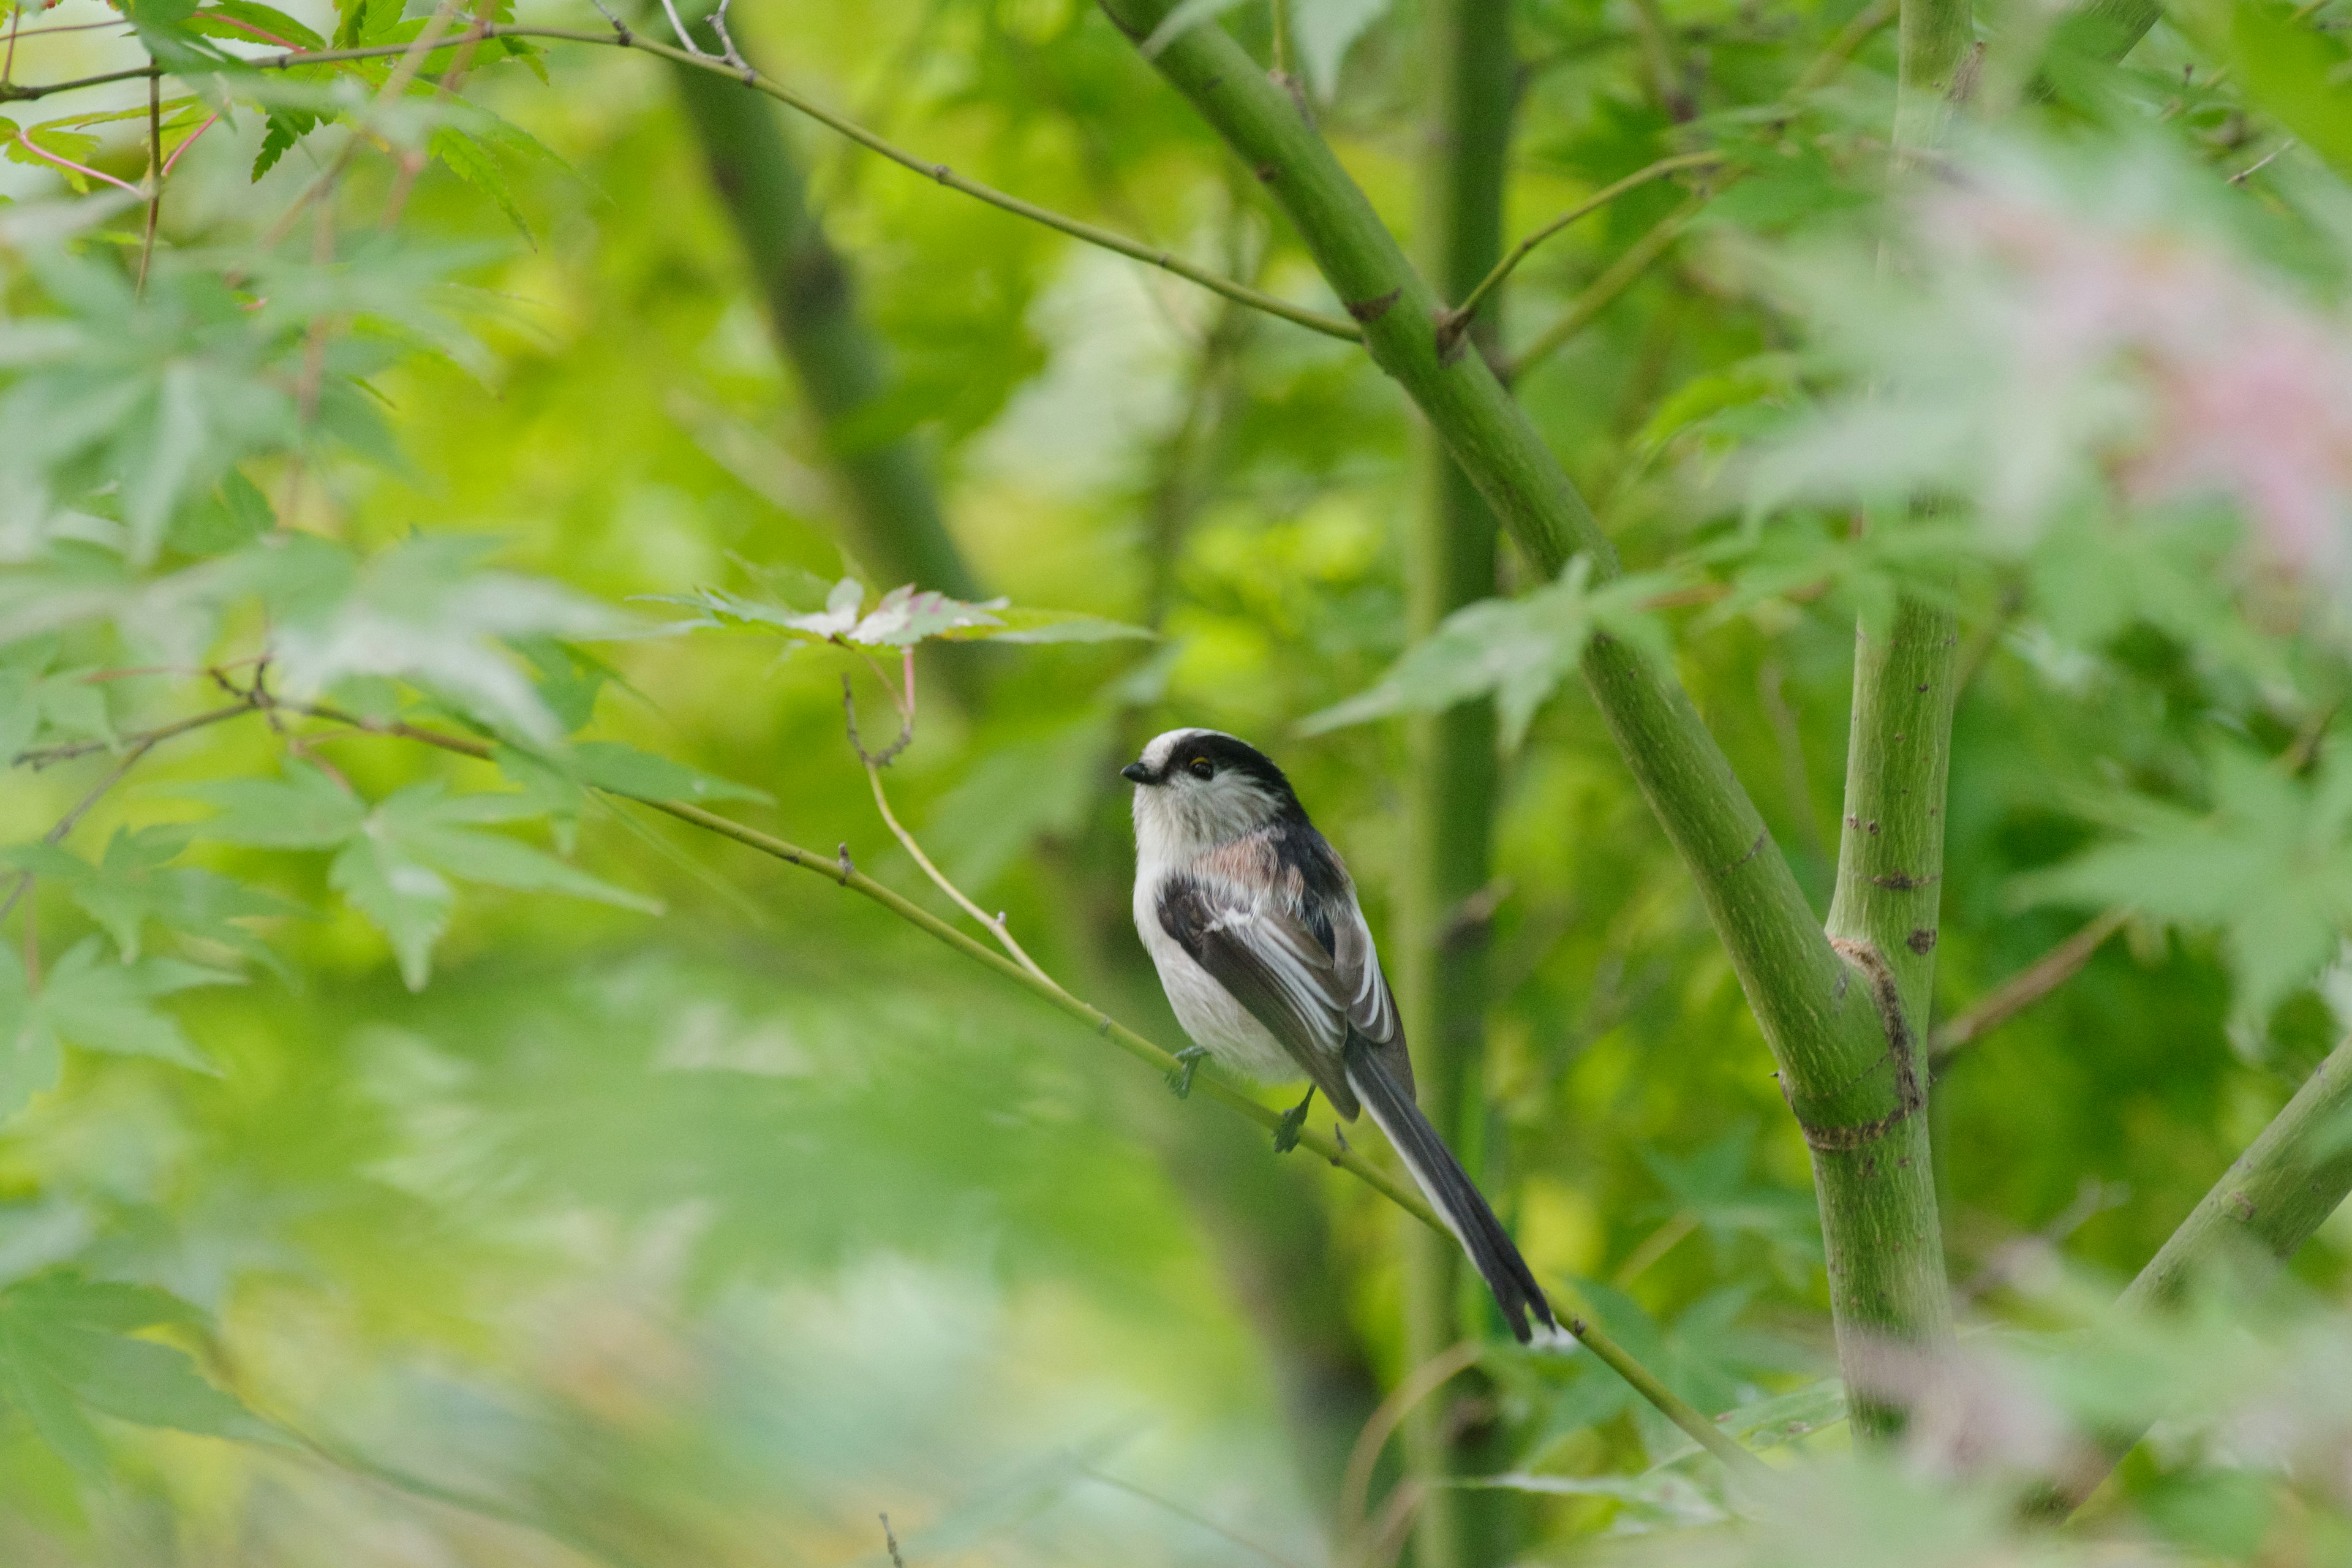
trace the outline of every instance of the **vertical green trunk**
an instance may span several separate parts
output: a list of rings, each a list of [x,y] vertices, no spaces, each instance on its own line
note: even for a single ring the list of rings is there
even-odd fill
[[[1472,1160],[1477,1148],[1486,976],[1485,921],[1463,919],[1465,902],[1488,882],[1496,763],[1493,704],[1479,700],[1411,722],[1407,853],[1393,945],[1422,1107],[1452,1146]],[[1445,299],[1463,298],[1499,259],[1507,153],[1517,87],[1507,0],[1430,0],[1425,53],[1433,86],[1422,174],[1423,267]],[[1484,499],[1426,429],[1421,442],[1422,494],[1408,544],[1408,637],[1420,642],[1451,612],[1495,592],[1497,525]],[[1430,1487],[1415,1527],[1420,1568],[1445,1568],[1497,1556],[1490,1539],[1499,1493],[1467,1494],[1442,1484],[1459,1467],[1442,1391],[1416,1406],[1403,1432],[1411,1471]],[[1422,1364],[1479,1327],[1463,1321],[1460,1253],[1448,1238],[1409,1222],[1404,1232],[1405,1350],[1408,1365]],[[1487,353],[1496,342],[1499,300],[1486,304],[1469,330],[1469,352]]]
[[[1836,889],[1825,929],[1843,952],[1860,962],[1888,1025],[1889,1050],[1876,1067],[1894,1085],[1895,1103],[1879,1122],[1825,1140],[1809,1129],[1842,1338],[1935,1348],[1948,1340],[1952,1329],[1927,1117],[1926,1047],[1937,937],[1949,748],[1956,689],[1957,621],[1951,610],[1906,595],[1885,628],[1858,626],[1846,784]],[[1897,160],[1941,140],[1953,82],[1971,37],[1969,0],[1903,0],[1899,14],[1899,80],[1894,140]],[[1902,1409],[1871,1396],[1865,1381],[1854,1393],[1855,1429],[1864,1438],[1890,1436],[1903,1425]]]
[[[1833,941],[1861,962],[1891,1026],[1889,1053],[1873,1068],[1892,1081],[1896,1100],[1884,1124],[1828,1137],[1809,1131],[1840,1332],[1930,1347],[1949,1337],[1950,1314],[1926,1107],[1926,1041],[1937,943],[1957,629],[1950,613],[1906,596],[1886,629],[1857,631],[1853,703],[1837,884],[1826,927]],[[1900,1410],[1857,1396],[1856,1428],[1865,1436],[1883,1436],[1900,1427]]]

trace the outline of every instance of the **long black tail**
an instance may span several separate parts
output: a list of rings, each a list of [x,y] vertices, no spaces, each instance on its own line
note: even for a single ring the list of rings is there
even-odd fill
[[[1531,1341],[1530,1312],[1547,1329],[1558,1333],[1557,1322],[1542,1290],[1502,1224],[1414,1100],[1360,1040],[1350,1040],[1344,1053],[1347,1079],[1437,1213],[1456,1237],[1494,1295],[1520,1343]]]

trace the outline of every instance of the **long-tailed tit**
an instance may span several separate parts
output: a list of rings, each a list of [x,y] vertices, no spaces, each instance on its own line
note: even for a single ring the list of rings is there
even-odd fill
[[[1133,916],[1178,1018],[1191,1038],[1179,1093],[1203,1054],[1254,1081],[1310,1080],[1307,1099],[1285,1116],[1276,1149],[1292,1147],[1318,1089],[1350,1121],[1367,1109],[1489,1287],[1520,1342],[1531,1339],[1530,1312],[1551,1335],[1559,1331],[1547,1299],[1503,1226],[1415,1102],[1411,1062],[1397,1009],[1345,866],[1310,821],[1280,768],[1255,748],[1223,732],[1185,728],[1156,736],[1122,774],[1133,782],[1138,857]]]

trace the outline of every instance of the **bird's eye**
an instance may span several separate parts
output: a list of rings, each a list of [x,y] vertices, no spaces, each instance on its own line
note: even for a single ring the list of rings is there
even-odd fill
[[[1188,770],[1194,777],[1204,780],[1213,777],[1214,771],[1213,763],[1207,757],[1195,757],[1188,763]]]

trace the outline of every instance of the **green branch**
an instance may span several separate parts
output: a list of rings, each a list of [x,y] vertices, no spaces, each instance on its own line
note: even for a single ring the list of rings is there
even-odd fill
[[[2250,1147],[2231,1165],[2121,1296],[2125,1310],[2158,1310],[2174,1300],[2197,1272],[2221,1259],[2233,1246],[2254,1245],[2283,1262],[2294,1254],[2352,1193],[2352,1037],[2346,1038],[2320,1065]],[[2082,1504],[2137,1443],[2145,1430],[2110,1439],[2035,1504],[2037,1512],[2061,1517]]]
[[[1832,1291],[1853,1322],[1886,1335],[1933,1344],[1949,1333],[1950,1305],[1929,1149],[1925,1047],[1916,1032],[1929,1016],[1937,931],[1957,632],[1951,612],[1905,595],[1887,628],[1857,627],[1853,707],[1836,889],[1826,926],[1832,939],[1863,948],[1884,971],[1885,1002],[1905,1020],[1905,1038],[1885,1065],[1904,1110],[1875,1139],[1816,1154],[1816,1180],[1822,1205]],[[1901,1413],[1857,1395],[1853,1409],[1858,1433],[1884,1434],[1900,1426]]]
[[[1925,1030],[1930,1014],[1939,916],[1949,752],[1957,685],[1958,622],[1953,609],[1906,593],[1885,626],[1858,624],[1846,777],[1836,888],[1826,924],[1831,938],[1868,963],[1879,1006],[1889,1019],[1890,1051],[1874,1069],[1891,1082],[1896,1102],[1867,1137],[1816,1144],[1815,1183],[1822,1211],[1831,1290],[1842,1324],[1879,1338],[1938,1348],[1951,1338],[1951,1306],[1930,1148]],[[1898,92],[1893,137],[1897,161],[1940,140],[1951,82],[1969,45],[1970,0],[1900,0]],[[1899,1433],[1906,1413],[1850,1375],[1855,1431],[1865,1441]],[[1809,1121],[1801,1099],[1792,1094],[1801,1122]]]
[[[1356,342],[1361,335],[1354,326],[1221,277],[1167,250],[1034,204],[955,173],[947,164],[927,161],[757,72],[625,32],[604,33],[498,24],[475,27],[435,42],[423,54],[503,37],[541,39],[638,49],[681,66],[730,78],[816,121],[873,152],[940,184],[1069,237],[1161,268],[1234,300],[1332,337]],[[291,51],[247,58],[240,64],[256,71],[283,70],[406,54],[413,46],[403,44],[334,50]],[[0,86],[0,103],[36,100],[86,88],[165,74],[160,67],[150,66],[44,84]]]

